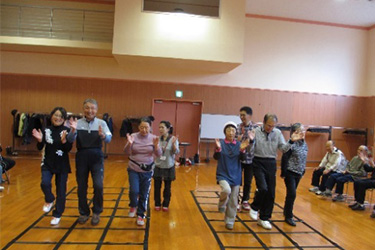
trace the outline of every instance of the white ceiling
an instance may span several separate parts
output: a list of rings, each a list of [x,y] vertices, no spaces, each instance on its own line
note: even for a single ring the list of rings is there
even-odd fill
[[[296,19],[312,21],[326,22],[331,23],[369,27],[375,25],[375,0],[246,0],[246,14],[253,14]]]

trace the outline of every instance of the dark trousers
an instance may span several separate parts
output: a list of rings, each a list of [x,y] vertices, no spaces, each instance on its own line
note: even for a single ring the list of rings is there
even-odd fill
[[[326,188],[330,190],[332,190],[335,185],[337,183],[335,193],[339,194],[343,194],[344,184],[344,183],[353,181],[352,175],[348,174],[338,173],[332,173],[328,179],[326,183]]]
[[[355,200],[357,202],[361,204],[365,204],[364,203],[366,192],[366,190],[371,188],[375,188],[375,179],[363,179],[354,182]]]
[[[162,206],[165,207],[169,207],[171,195],[171,185],[172,181],[170,180],[164,180],[163,200]],[[160,178],[155,178],[154,181],[154,194],[155,206],[161,206],[161,193],[162,179]]]
[[[323,174],[325,168],[320,168],[316,170],[315,169],[313,173],[311,185],[317,187],[319,187],[319,190],[323,192],[326,188],[326,183],[328,179],[331,174],[336,173],[331,171],[327,174]]]
[[[41,181],[41,188],[44,194],[46,203],[52,203],[55,199],[55,197],[51,190],[52,188],[51,182],[53,175],[55,175],[56,195],[56,199],[55,208],[53,211],[52,215],[57,218],[61,217],[65,209],[66,195],[66,186],[68,175],[68,173],[65,173],[55,174],[48,170],[42,170]]]
[[[243,174],[244,175],[243,182],[243,191],[242,204],[244,201],[248,201],[250,198],[251,185],[253,176],[253,173],[252,164],[247,164],[241,163]]]
[[[275,196],[276,176],[276,160],[271,158],[261,158],[255,157],[252,166],[257,188],[258,190],[250,207],[254,210],[259,211],[259,218],[262,220],[269,220],[271,217],[274,205]]]
[[[284,214],[285,218],[293,218],[293,210],[294,202],[296,198],[296,190],[302,176],[296,173],[290,171],[286,171],[284,181],[286,188],[286,196],[284,206]]]
[[[94,195],[93,200],[93,205],[92,212],[96,214],[100,214],[103,210],[103,193],[104,161],[103,152],[99,149],[84,149],[78,151],[76,155],[76,178],[78,186],[79,212],[82,215],[90,215],[90,211],[87,200],[88,178],[90,171],[93,182]]]
[[[147,172],[137,172],[130,169],[128,169],[129,183],[130,186],[129,191],[130,207],[138,207],[137,210],[137,216],[141,216],[143,219],[145,216],[144,214],[147,209],[147,202],[148,204],[150,190],[151,182],[153,171]]]

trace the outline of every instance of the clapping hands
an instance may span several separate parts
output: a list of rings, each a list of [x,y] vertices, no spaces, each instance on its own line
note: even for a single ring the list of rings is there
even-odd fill
[[[221,148],[220,140],[219,139],[215,139],[216,148],[218,149],[222,149]]]
[[[128,133],[126,135],[128,143],[131,145],[133,144],[134,140],[133,136]]]
[[[36,138],[39,143],[42,142],[43,136],[43,134],[41,130],[39,128],[38,130],[34,129],[32,131],[32,136],[33,134],[34,138]]]
[[[154,148],[157,149],[159,148],[159,144],[160,138],[157,136],[156,135],[153,139]]]
[[[72,132],[75,132],[77,128],[77,118],[75,118],[71,117],[69,120],[69,124]]]
[[[61,140],[62,144],[65,144],[67,140],[66,135],[67,137],[67,131],[65,130],[64,129],[61,133]]]
[[[305,138],[305,134],[302,132],[297,132],[297,131],[293,133],[291,137],[291,141],[295,142],[293,141],[303,140]]]

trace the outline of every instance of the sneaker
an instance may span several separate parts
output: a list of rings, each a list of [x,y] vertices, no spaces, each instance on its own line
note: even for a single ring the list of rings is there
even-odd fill
[[[250,207],[250,212],[249,212],[251,219],[256,220],[258,219],[258,211],[254,210],[251,208]]]
[[[296,224],[293,218],[286,218],[285,221],[286,223],[292,226],[296,226]]]
[[[4,187],[2,186],[0,186],[0,191],[3,191],[4,189]]]
[[[356,202],[350,205],[348,205],[349,208],[353,208],[353,207],[357,206],[358,202]]]
[[[314,193],[317,195],[323,195],[323,192],[319,190]]]
[[[161,207],[159,206],[155,206],[155,211],[160,211],[161,209]]]
[[[371,218],[375,218],[375,210],[373,210],[370,216]]]
[[[241,205],[239,203],[237,206],[237,213],[241,212]]]
[[[95,226],[95,225],[99,224],[100,219],[100,215],[95,213],[94,212],[91,220],[91,225]]]
[[[263,227],[264,229],[271,230],[272,228],[272,226],[270,222],[266,220],[261,220],[259,219],[257,223],[258,225]]]
[[[52,225],[58,225],[61,219],[61,217],[59,218],[53,217],[50,223]]]
[[[168,212],[169,210],[169,208],[167,207],[162,207],[162,211],[164,212]]]
[[[246,201],[242,203],[242,208],[246,211],[250,211],[250,206],[248,202]]]
[[[317,187],[311,187],[313,188],[309,188],[310,193],[311,192],[315,192],[314,193],[318,191],[320,189]]]
[[[327,190],[323,192],[322,195],[326,197],[332,197],[332,192],[329,190]]]
[[[333,198],[332,201],[335,202],[336,201],[341,202],[345,201],[345,199],[343,195],[339,194]]]
[[[135,217],[136,212],[136,208],[134,207],[130,207],[129,211],[128,216],[133,218],[134,217]]]
[[[53,201],[52,203],[45,203],[43,207],[43,211],[47,213],[50,212],[51,209],[53,205]]]
[[[89,218],[89,216],[87,215],[80,215],[78,219],[78,223],[81,224],[87,223],[86,222]]]
[[[136,222],[138,226],[144,226],[145,223],[144,218],[143,219],[140,215],[139,217],[138,215],[137,220]]]
[[[357,211],[361,211],[365,210],[365,209],[364,205],[362,205],[358,203],[357,204],[357,205],[351,208],[352,210]]]
[[[226,229],[231,230],[233,230],[234,225],[232,224],[227,224],[225,225]]]

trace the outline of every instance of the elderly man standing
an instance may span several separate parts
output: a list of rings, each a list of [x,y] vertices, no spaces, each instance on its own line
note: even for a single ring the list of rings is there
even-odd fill
[[[309,189],[310,192],[314,192],[318,195],[322,195],[326,188],[326,183],[328,179],[331,174],[345,170],[346,164],[345,165],[346,160],[344,155],[340,150],[336,148],[334,142],[331,140],[326,142],[326,149],[327,153],[326,153],[318,167],[314,170],[311,184],[313,187]]]
[[[292,134],[290,140],[286,143],[281,131],[275,127],[278,121],[277,116],[274,114],[267,113],[264,117],[263,126],[257,128],[249,133],[250,139],[255,144],[254,151],[254,157],[252,165],[258,191],[256,193],[254,200],[251,205],[250,216],[253,220],[258,220],[258,225],[269,230],[273,228],[269,220],[271,217],[274,205],[276,180],[276,163],[277,151],[278,149],[283,152],[287,152],[295,141],[304,139],[303,133],[298,133],[296,132]],[[258,217],[258,210],[259,212],[259,220]]]
[[[78,120],[70,120],[71,131],[74,138],[68,138],[69,142],[77,139],[76,168],[76,178],[78,186],[79,211],[80,215],[78,219],[78,223],[83,224],[89,219],[90,211],[87,201],[88,175],[91,172],[93,183],[94,192],[91,225],[97,225],[100,220],[100,214],[103,210],[103,188],[104,166],[104,155],[102,149],[103,141],[108,144],[111,140],[112,136],[105,121],[97,118],[96,116],[98,108],[98,105],[95,99],[86,99],[83,104],[84,117]]]

